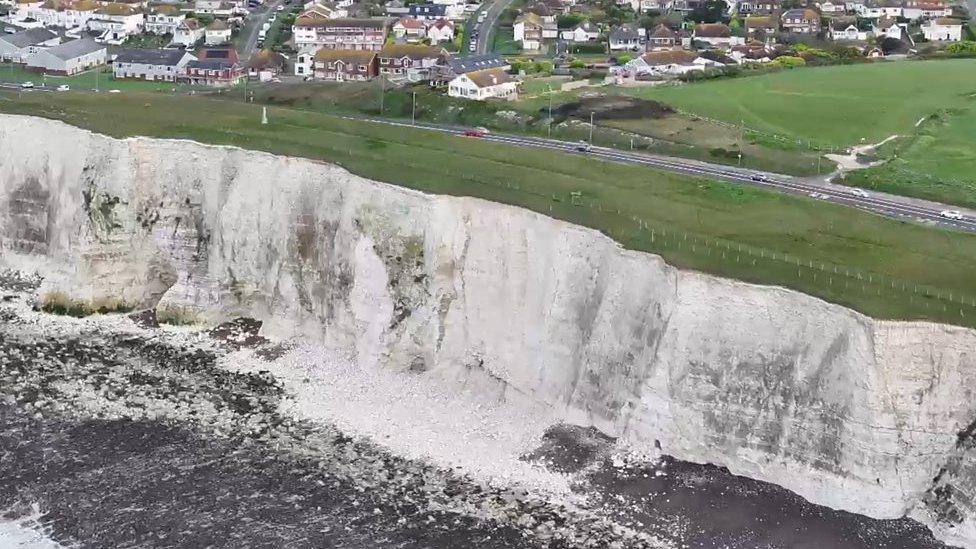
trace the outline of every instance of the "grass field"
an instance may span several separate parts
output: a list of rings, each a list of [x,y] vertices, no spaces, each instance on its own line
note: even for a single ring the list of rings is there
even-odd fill
[[[30,81],[37,85],[44,83],[51,88],[63,84],[67,84],[72,88],[80,90],[92,90],[97,88],[101,90],[117,89],[125,91],[170,91],[174,89],[185,90],[200,88],[163,82],[151,82],[139,80],[115,80],[110,70],[104,68],[99,71],[93,70],[70,76],[46,76],[38,73],[25,70],[18,65],[7,63],[0,63],[0,82],[21,82]]]
[[[0,111],[44,116],[116,136],[140,135],[183,138],[332,161],[364,176],[429,192],[477,197],[519,206],[604,231],[629,248],[661,253],[671,264],[754,282],[787,286],[885,318],[927,318],[976,327],[976,276],[976,236],[949,232],[882,218],[826,203],[589,159],[528,148],[518,148],[420,130],[338,119],[324,114],[276,107],[269,108],[270,125],[260,125],[260,106],[196,97],[133,93],[110,96],[73,93],[57,94],[0,92]]]
[[[702,82],[696,84],[635,89],[629,91],[640,96],[659,100],[683,110],[736,124],[742,122],[749,128],[807,141],[840,147],[866,142],[878,142],[891,135],[910,132],[917,120],[948,108],[962,108],[971,105],[976,91],[976,59],[892,62],[811,68],[783,71],[764,75]]]

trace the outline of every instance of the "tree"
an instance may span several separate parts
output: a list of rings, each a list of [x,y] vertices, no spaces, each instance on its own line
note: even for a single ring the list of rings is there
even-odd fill
[[[579,14],[564,14],[557,17],[557,24],[558,28],[562,29],[566,29],[574,27],[585,20],[583,16]]]
[[[619,65],[624,65],[631,61],[633,56],[625,54],[621,55],[617,56],[617,61]]]
[[[688,19],[697,23],[714,23],[723,22],[728,12],[728,4],[723,0],[707,0],[689,13]]]

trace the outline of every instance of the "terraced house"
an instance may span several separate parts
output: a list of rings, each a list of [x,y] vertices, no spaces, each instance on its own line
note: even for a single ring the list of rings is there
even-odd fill
[[[0,34],[0,60],[18,63],[24,63],[29,55],[47,47],[54,46],[60,43],[60,36],[46,29],[39,28],[25,30],[14,34]]]
[[[293,34],[296,47],[303,49],[309,47],[342,50],[353,50],[378,51],[382,49],[387,37],[389,26],[389,21],[382,19],[358,19],[354,18],[334,19],[329,19],[301,17],[297,19],[293,27]]]
[[[150,49],[128,49],[120,51],[113,63],[113,74],[116,79],[138,79],[150,81],[158,81],[175,82],[186,65],[197,58],[181,49],[154,50]]]
[[[448,55],[443,48],[433,46],[417,45],[388,45],[379,52],[378,59],[379,73],[395,78],[405,78],[415,81],[425,79],[432,68],[445,60]]]
[[[313,59],[312,75],[317,79],[324,80],[332,80],[340,82],[347,81],[367,81],[378,75],[378,56],[376,52],[367,50],[342,50],[322,49],[316,53]]]

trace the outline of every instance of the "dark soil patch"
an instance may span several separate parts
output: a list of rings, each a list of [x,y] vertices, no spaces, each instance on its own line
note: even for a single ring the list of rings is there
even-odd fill
[[[673,114],[676,112],[672,107],[656,101],[622,96],[598,96],[594,97],[586,97],[579,100],[561,105],[553,110],[553,116],[558,123],[570,118],[574,118],[588,121],[592,112],[596,119],[608,120],[621,119],[660,119]],[[539,110],[544,114],[548,114],[548,108]]]

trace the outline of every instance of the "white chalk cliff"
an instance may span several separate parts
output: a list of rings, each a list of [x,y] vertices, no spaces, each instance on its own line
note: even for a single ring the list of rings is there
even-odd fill
[[[462,381],[505,398],[531,398],[548,403],[571,422],[593,425],[682,459],[726,466],[734,473],[776,483],[816,503],[877,517],[914,516],[951,543],[976,547],[976,439],[976,331],[929,323],[876,321],[848,309],[782,288],[758,286],[671,268],[659,256],[625,250],[605,235],[524,210],[475,199],[428,195],[359,177],[331,164],[190,142],[141,138],[118,140],[43,119],[0,115],[0,268],[38,265],[47,277],[41,292],[60,291],[82,299],[120,298],[137,306],[185,307],[212,321],[242,314],[262,319],[271,335],[312,337],[353,351],[364,366],[400,369]]]

